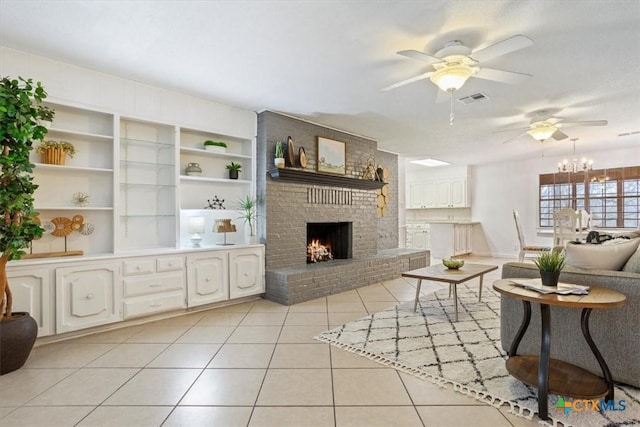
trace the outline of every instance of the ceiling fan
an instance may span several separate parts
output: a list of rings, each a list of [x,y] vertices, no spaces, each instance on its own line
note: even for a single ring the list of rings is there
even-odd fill
[[[444,92],[452,92],[461,88],[468,79],[472,77],[505,83],[516,84],[528,79],[532,75],[483,67],[483,63],[492,59],[532,45],[533,41],[524,35],[516,35],[475,52],[458,40],[451,41],[433,55],[424,52],[413,50],[405,50],[396,52],[400,55],[420,60],[432,65],[435,70],[389,85],[380,90],[386,91],[428,78]]]
[[[537,117],[532,120],[528,126],[515,128],[503,129],[494,131],[494,133],[516,131],[521,132],[502,143],[508,143],[526,134],[529,135],[539,142],[543,142],[550,138],[559,141],[569,137],[559,129],[585,126],[604,126],[608,124],[608,120],[580,121],[565,121],[561,118],[549,117],[544,118],[546,115],[544,111],[537,113]]]

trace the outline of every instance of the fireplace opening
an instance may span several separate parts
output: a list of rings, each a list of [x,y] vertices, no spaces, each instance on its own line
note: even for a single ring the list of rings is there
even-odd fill
[[[352,222],[333,222],[331,223],[307,223],[307,263],[313,263],[329,261],[335,259],[348,259],[352,258]]]

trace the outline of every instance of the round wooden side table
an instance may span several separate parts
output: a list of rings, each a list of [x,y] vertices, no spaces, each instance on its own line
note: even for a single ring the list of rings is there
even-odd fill
[[[538,389],[538,405],[539,417],[544,420],[548,419],[548,404],[547,399],[549,392],[563,396],[584,399],[595,399],[603,397],[610,401],[614,398],[613,381],[609,368],[590,335],[589,326],[589,318],[592,310],[623,306],[626,302],[626,296],[610,289],[590,287],[587,295],[574,295],[542,294],[515,284],[518,279],[504,279],[494,282],[493,289],[503,295],[523,301],[524,311],[523,320],[508,352],[509,357],[506,362],[506,368],[511,375],[523,382]],[[565,361],[550,358],[550,309],[551,305],[582,309],[581,318],[581,327],[583,335],[599,364],[603,377],[598,376],[582,368]],[[541,314],[541,346],[539,355],[517,355],[517,349],[529,325],[531,317],[531,302],[540,304]]]

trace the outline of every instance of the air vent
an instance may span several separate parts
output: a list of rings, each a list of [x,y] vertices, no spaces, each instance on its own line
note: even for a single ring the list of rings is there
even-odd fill
[[[640,134],[640,131],[634,131],[630,132],[622,133],[618,134],[619,137]]]
[[[477,93],[461,98],[458,99],[459,102],[466,105],[490,99],[485,94],[481,93]]]

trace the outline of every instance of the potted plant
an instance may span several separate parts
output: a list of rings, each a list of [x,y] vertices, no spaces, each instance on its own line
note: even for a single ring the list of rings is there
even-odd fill
[[[245,223],[249,225],[250,235],[250,244],[257,244],[258,240],[255,232],[254,223],[256,219],[257,215],[256,208],[257,210],[257,200],[252,198],[248,195],[244,198],[239,200],[237,204],[237,209],[241,210],[242,212],[241,216],[237,219],[243,219]]]
[[[229,171],[229,178],[232,179],[238,179],[239,173],[241,171],[242,165],[238,163],[231,162],[231,163],[226,165],[226,167]]]
[[[275,156],[274,163],[277,168],[284,168],[285,166],[284,150],[283,143],[282,141],[278,140],[275,145]]]
[[[210,140],[207,140],[203,142],[205,149],[205,150],[209,151],[222,152],[222,153],[226,152],[227,145],[223,142]]]
[[[540,271],[543,286],[557,286],[560,273],[565,264],[565,257],[560,251],[544,252],[537,258],[533,261]]]
[[[46,140],[41,143],[35,148],[36,152],[40,154],[42,163],[58,165],[65,165],[66,157],[73,158],[76,152],[75,148],[71,143],[64,141]]]
[[[0,81],[0,96],[3,108],[0,108],[0,135],[2,147],[0,154],[0,375],[13,371],[21,367],[29,356],[37,335],[37,324],[29,314],[24,312],[12,313],[12,295],[8,281],[6,268],[8,261],[20,259],[32,240],[42,236],[43,230],[38,223],[33,206],[33,195],[37,187],[34,183],[31,175],[34,165],[30,162],[29,155],[33,148],[33,141],[43,139],[47,132],[46,127],[40,124],[40,120],[51,121],[55,112],[41,103],[47,94],[39,81],[35,85],[31,79],[10,79],[6,77]]]

